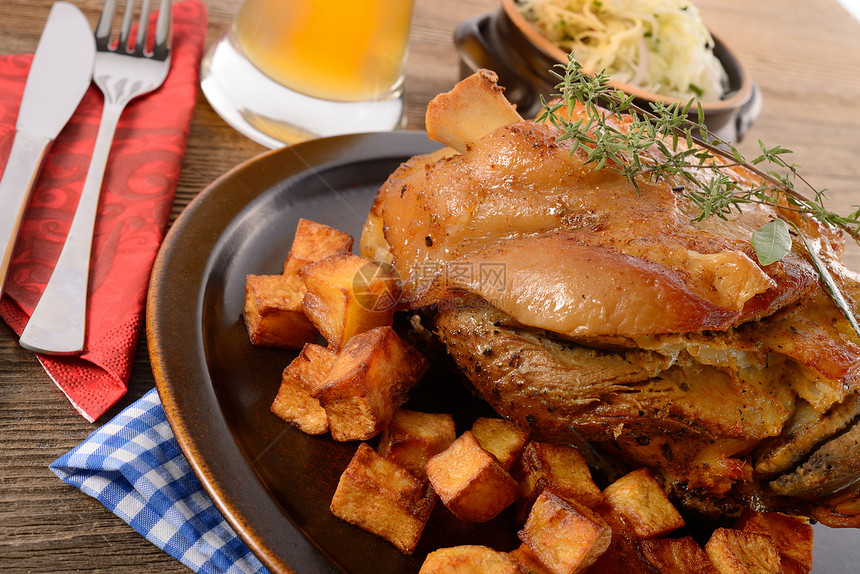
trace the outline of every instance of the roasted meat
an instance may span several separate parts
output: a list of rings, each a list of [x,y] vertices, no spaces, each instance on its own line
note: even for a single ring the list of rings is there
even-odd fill
[[[755,203],[743,204],[726,216],[695,221],[699,208],[685,195],[683,178],[641,179],[635,188],[618,172],[587,163],[584,149],[574,151],[553,126],[520,120],[501,94],[492,73],[480,72],[433,102],[428,110],[428,133],[451,147],[404,163],[381,188],[366,223],[361,245],[363,255],[389,263],[401,278],[404,308],[423,310],[459,369],[495,410],[542,440],[589,442],[659,471],[670,486],[689,499],[750,504],[811,514],[833,525],[860,525],[860,504],[854,494],[860,475],[858,460],[860,340],[826,292],[804,244],[797,239],[788,255],[766,267],[758,262],[751,242],[752,232],[778,217],[794,222],[830,270],[851,305],[860,294],[860,278],[839,263],[843,240],[836,231],[788,210]],[[757,176],[743,167],[724,167],[738,181],[755,181]],[[479,121],[469,119],[473,109],[481,110]]]

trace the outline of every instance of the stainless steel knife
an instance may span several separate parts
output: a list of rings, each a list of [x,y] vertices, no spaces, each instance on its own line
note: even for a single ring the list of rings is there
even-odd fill
[[[67,2],[56,2],[50,12],[31,65],[21,103],[12,148],[0,182],[0,247],[2,254],[0,265],[0,294],[2,294],[8,269],[21,221],[40,170],[51,144],[72,116],[91,82],[95,50],[94,35],[86,18],[76,6]]]

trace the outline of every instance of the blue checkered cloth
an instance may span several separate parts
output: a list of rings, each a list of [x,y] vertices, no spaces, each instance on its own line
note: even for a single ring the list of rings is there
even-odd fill
[[[178,446],[154,388],[107,424],[90,435],[85,441],[49,466],[62,480],[98,500],[150,541],[198,573],[266,573],[266,569],[234,532],[207,495]]]

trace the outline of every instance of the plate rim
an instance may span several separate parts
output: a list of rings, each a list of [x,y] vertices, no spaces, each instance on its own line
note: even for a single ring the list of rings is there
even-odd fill
[[[244,479],[242,486],[251,489],[260,499],[274,501],[270,492],[243,452],[218,403],[210,376],[192,386],[184,376],[195,368],[207,368],[200,322],[193,332],[195,348],[179,359],[176,355],[184,352],[169,349],[170,337],[164,333],[176,324],[202,317],[204,287],[214,250],[210,248],[190,269],[182,268],[184,276],[180,279],[196,288],[196,301],[186,301],[188,312],[182,316],[166,316],[164,310],[170,296],[165,290],[178,279],[169,276],[181,255],[178,247],[195,229],[198,220],[217,204],[227,204],[222,217],[212,231],[219,232],[208,238],[214,248],[224,231],[242,212],[233,210],[237,204],[247,207],[272,187],[266,186],[230,190],[230,183],[252,170],[271,171],[264,180],[277,184],[322,164],[309,164],[300,169],[276,165],[283,155],[320,155],[333,160],[354,157],[354,163],[396,157],[402,159],[440,147],[421,130],[400,131],[346,135],[315,139],[278,149],[266,151],[235,166],[216,178],[188,203],[171,226],[163,241],[153,266],[146,302],[146,338],[155,384],[169,423],[180,449],[212,502],[253,553],[272,572],[294,572],[286,556],[271,544],[270,528],[263,528],[248,516],[248,509],[242,507],[229,486],[237,481],[219,470],[219,460],[212,460],[211,453],[215,447],[227,458],[239,456],[238,471]],[[331,572],[340,571],[334,560],[286,514],[288,531],[284,535],[298,554],[291,558],[307,557],[315,564],[327,564]],[[190,399],[206,399],[195,407],[206,412],[211,424],[203,436],[188,411]],[[283,515],[283,509],[276,502],[274,510]],[[265,506],[260,509],[271,515],[273,509]]]

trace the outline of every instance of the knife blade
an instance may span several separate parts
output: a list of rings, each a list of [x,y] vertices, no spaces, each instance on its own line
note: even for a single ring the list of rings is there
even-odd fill
[[[0,182],[0,245],[3,254],[0,263],[0,295],[2,295],[9,266],[23,215],[42,166],[51,145],[73,114],[91,82],[95,51],[94,35],[87,20],[79,8],[67,2],[55,2],[50,12],[34,55],[22,98],[11,151]]]

